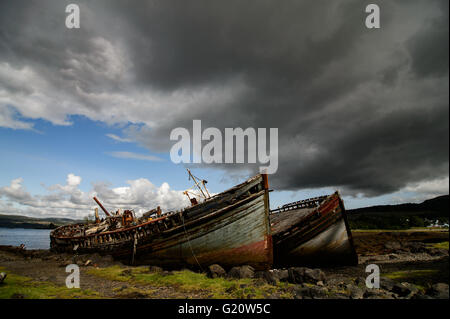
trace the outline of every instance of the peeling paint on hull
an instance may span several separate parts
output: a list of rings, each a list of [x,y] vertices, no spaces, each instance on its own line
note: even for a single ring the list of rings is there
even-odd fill
[[[336,192],[330,196],[299,202],[294,205],[287,205],[282,209],[272,212],[271,217],[274,246],[274,265],[279,266],[303,266],[312,265],[316,266],[327,265],[355,265],[358,261],[350,229],[347,221],[344,206],[339,196]]]
[[[198,263],[203,266],[217,263],[225,267],[229,267],[237,265],[248,264],[258,269],[269,268],[272,262],[272,253],[271,238],[268,233],[267,220],[264,202],[264,192],[258,197],[246,204],[230,211],[208,223],[196,227],[183,229],[171,238],[156,240],[147,245],[143,244],[137,249],[137,256],[140,263],[150,263],[170,267],[182,264],[194,266]]]
[[[292,265],[308,265],[345,264],[355,264],[353,257],[353,252],[347,233],[344,221],[343,220],[331,226],[323,232],[301,245],[290,251],[286,262]]]
[[[271,267],[273,259],[273,251],[268,214],[269,214],[269,201],[266,176],[259,175],[227,191],[216,196],[208,201],[186,209],[181,212],[150,222],[120,230],[105,232],[93,235],[76,237],[64,236],[64,228],[77,226],[64,226],[50,233],[52,250],[63,252],[89,253],[96,252],[103,254],[108,254],[126,262],[131,262],[135,244],[136,246],[134,257],[135,264],[150,264],[178,268],[183,266],[204,267],[214,263],[218,263],[225,267],[247,264],[252,266],[256,269],[267,269]]]

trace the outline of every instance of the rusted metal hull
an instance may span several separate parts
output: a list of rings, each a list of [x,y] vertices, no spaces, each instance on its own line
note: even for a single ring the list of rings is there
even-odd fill
[[[344,206],[337,192],[331,195],[289,204],[271,212],[270,216],[273,239],[274,255],[274,266],[299,266],[346,265],[354,265],[358,263],[357,255],[353,243],[351,232],[348,224]]]
[[[210,200],[166,217],[119,231],[105,232],[90,236],[66,237],[60,235],[63,231],[57,229],[51,233],[51,248],[57,251],[85,253],[97,252],[111,255],[118,259],[126,261],[134,260],[136,264],[150,264],[178,268],[184,266],[203,267],[215,263],[228,267],[245,264],[250,265],[257,269],[266,269],[271,267],[273,258],[272,241],[268,216],[269,208],[268,190],[265,176],[259,175],[250,180],[214,197]]]

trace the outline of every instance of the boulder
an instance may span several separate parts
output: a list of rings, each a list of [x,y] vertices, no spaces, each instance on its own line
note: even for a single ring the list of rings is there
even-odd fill
[[[248,265],[244,265],[242,266],[230,268],[232,269],[229,271],[227,276],[231,278],[239,279],[246,278],[253,278],[254,276],[254,268]]]
[[[311,296],[309,287],[304,287],[300,285],[298,285],[297,287],[296,285],[294,292],[295,292],[294,295],[296,299],[311,299]]]
[[[6,279],[7,275],[6,273],[2,272],[0,274],[0,284]]]
[[[300,299],[320,299],[328,297],[328,289],[324,287],[312,286],[314,287],[308,287],[300,285],[298,285],[295,289],[295,298]]]
[[[255,273],[254,277],[257,278],[263,279],[266,282],[272,285],[276,285],[279,280],[277,276],[275,275],[273,271],[259,271]]]
[[[363,299],[365,291],[365,289],[359,287],[354,285],[350,285],[347,287],[349,294],[350,298],[353,299]]]
[[[300,267],[292,267],[288,269],[288,282],[296,284],[301,284],[305,281],[303,280],[304,276],[304,268]]]
[[[327,298],[328,296],[328,289],[324,287],[314,286],[309,288],[311,298],[316,299],[320,299]]]
[[[378,289],[375,288],[371,289],[367,289],[364,293],[363,298],[366,299],[391,299],[395,298],[394,294],[390,292],[385,291],[381,289]]]
[[[212,264],[214,265],[210,265],[207,269],[207,276],[210,278],[224,277],[226,276],[226,272],[221,266],[217,264]]]
[[[132,291],[128,293],[126,293],[121,295],[121,298],[130,299],[141,299],[148,298],[148,295],[144,293],[137,291]]]
[[[393,280],[389,278],[385,277],[381,276],[383,277],[380,277],[380,288],[391,292],[393,291],[394,287],[394,286],[398,283]]]
[[[324,272],[322,270],[318,269],[307,269],[309,268],[305,269],[305,282],[317,284],[317,282],[321,281],[324,282],[326,281],[326,276]]]
[[[399,297],[410,298],[419,292],[419,291],[415,286],[411,284],[406,282],[401,282],[403,283],[396,283],[392,289],[392,292],[398,295]]]
[[[295,284],[310,283],[316,284],[320,281],[324,282],[326,281],[326,277],[323,271],[319,269],[311,269],[304,267],[291,267],[288,271],[288,281]]]
[[[437,299],[449,299],[449,285],[445,283],[436,283],[438,284],[433,284],[431,288],[427,291],[427,295]]]
[[[148,269],[149,272],[152,273],[161,273],[163,272],[163,268],[162,268],[158,266],[150,265]]]
[[[273,271],[274,277],[275,275],[278,279],[280,281],[285,282],[283,281],[288,281],[289,275],[289,273],[287,269],[274,269]]]
[[[364,286],[365,288],[366,284],[366,278],[361,276],[360,276],[356,278],[355,279],[354,281],[355,285],[360,286]]]

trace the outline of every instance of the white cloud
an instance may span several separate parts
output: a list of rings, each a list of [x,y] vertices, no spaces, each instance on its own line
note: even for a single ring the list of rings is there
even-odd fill
[[[71,173],[72,174],[68,174],[67,179],[67,185],[72,186],[78,186],[81,182],[81,177],[79,176],[75,176],[75,175]]]
[[[449,192],[449,176],[444,178],[431,180],[414,183],[410,184],[404,188],[404,191],[411,192],[431,196],[436,196],[450,193]]]
[[[118,136],[114,134],[107,134],[105,135],[116,141],[121,142],[129,143],[130,142],[134,142],[130,139],[124,138]]]
[[[449,177],[444,177],[446,178],[441,178],[423,181],[409,184],[397,192],[393,193],[389,199],[389,203],[392,204],[409,203],[407,202],[419,203],[425,200],[437,197],[443,195],[449,194]]]
[[[0,114],[8,114],[8,110],[13,108],[19,114],[24,117],[32,119],[43,118],[57,125],[68,125],[72,124],[65,119],[68,114],[75,114],[69,111],[79,109],[71,98],[67,98],[63,90],[59,90],[43,76],[37,72],[30,66],[25,66],[21,68],[14,68],[9,64],[4,62],[0,64]],[[16,125],[23,125],[26,130],[33,127],[23,122],[19,122],[15,119]]]
[[[68,174],[65,185],[56,184],[47,188],[48,193],[44,195],[32,195],[24,189],[22,177],[11,181],[10,186],[0,187],[0,214],[17,214],[38,217],[63,217],[80,219],[92,213],[97,204],[92,199],[95,195],[110,212],[119,209],[134,209],[138,215],[159,206],[165,211],[176,210],[189,206],[189,201],[182,191],[172,190],[167,182],[158,187],[145,178],[126,181],[127,186],[113,188],[105,183],[95,183],[89,192],[83,192],[79,188],[82,178],[73,174]]]
[[[115,152],[108,152],[107,154],[117,158],[132,159],[142,160],[153,161],[162,161],[162,159],[156,156],[150,155],[141,154],[132,152],[122,151],[119,151]]]
[[[30,200],[31,196],[22,185],[24,179],[20,177],[11,181],[10,186],[5,186],[1,188],[0,189],[0,197],[5,196],[15,201],[25,201]]]
[[[7,106],[3,106],[3,108],[0,104],[0,127],[3,127],[15,129],[23,129],[25,130],[32,129],[33,125],[32,123],[28,122],[21,121],[16,118],[16,115],[12,108]]]

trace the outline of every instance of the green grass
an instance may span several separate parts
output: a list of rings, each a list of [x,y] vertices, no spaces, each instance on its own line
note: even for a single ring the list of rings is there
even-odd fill
[[[351,229],[352,232],[376,232],[374,233],[381,232],[405,232],[424,231],[431,231],[429,232],[443,231],[441,232],[447,231],[448,233],[448,228],[442,228],[438,230],[425,227],[413,227],[415,228],[403,229],[356,229]]]
[[[26,299],[84,299],[101,298],[98,293],[89,290],[75,289],[71,289],[61,286],[57,286],[49,282],[40,282],[34,281],[30,278],[23,276],[17,275],[5,270],[4,268],[0,267],[0,270],[7,273],[7,277],[1,285],[0,283],[0,299],[18,298],[22,297]]]
[[[401,271],[393,272],[383,275],[386,277],[394,280],[400,282],[409,282],[413,284],[420,290],[424,291],[426,286],[428,286],[430,281],[430,277],[434,277],[439,275],[440,270],[428,269],[424,269],[420,270],[415,270]]]
[[[435,269],[422,269],[420,270],[415,270],[401,271],[393,272],[383,275],[386,277],[394,280],[400,282],[409,282],[413,284],[417,288],[422,291],[425,291],[425,287],[429,286],[430,281],[430,277],[434,277],[439,276],[440,271]]]
[[[262,298],[277,291],[282,291],[282,297],[289,298],[293,296],[284,290],[291,284],[283,283],[279,283],[276,287],[268,284],[255,285],[253,279],[247,279],[209,278],[203,273],[196,273],[189,270],[174,271],[170,274],[166,275],[159,273],[152,273],[148,272],[148,267],[126,268],[131,271],[131,274],[122,274],[125,269],[118,266],[103,268],[92,268],[87,273],[106,279],[156,287],[173,287],[178,291],[187,293],[192,292],[200,292],[213,298],[246,298],[249,296],[253,298]]]
[[[444,241],[444,242],[429,244],[430,247],[436,248],[449,250],[449,241]]]
[[[388,273],[384,275],[384,276],[394,280],[403,280],[408,278],[408,279],[425,277],[439,273],[439,270],[426,269],[424,270],[414,270],[400,271]]]
[[[397,271],[385,274],[384,276],[398,282],[408,282],[412,284],[421,291],[425,291],[427,289],[424,287],[430,287],[430,282],[434,281],[430,278],[433,278],[439,277],[440,271],[436,269],[419,269],[415,270]]]

